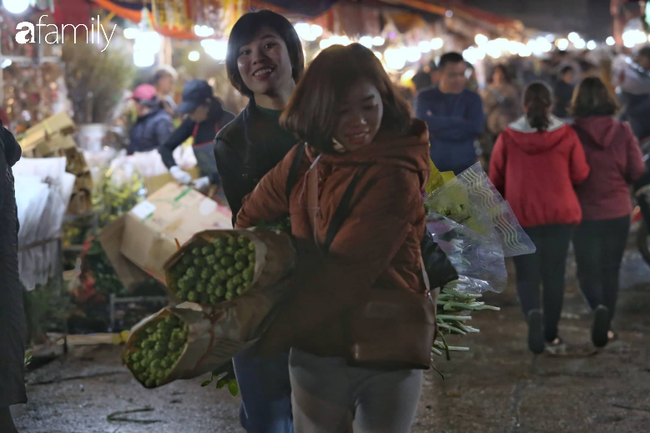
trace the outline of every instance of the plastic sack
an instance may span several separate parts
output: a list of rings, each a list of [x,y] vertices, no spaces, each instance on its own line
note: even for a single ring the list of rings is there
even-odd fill
[[[68,206],[76,178],[74,175],[65,172],[66,158],[27,159],[23,158],[13,167],[18,215],[20,226],[18,238],[19,242],[19,275],[21,282],[27,290],[33,290],[35,286],[44,284],[59,271],[58,267],[60,260],[58,243],[66,210]]]
[[[430,212],[440,214],[476,231],[490,236],[495,234],[501,244],[504,256],[509,257],[533,253],[537,250],[534,244],[520,225],[510,206],[496,189],[478,162],[436,190],[428,196],[426,202]]]
[[[430,213],[427,218],[427,227],[432,234],[435,241],[445,253],[459,275],[459,279],[449,284],[461,292],[479,294],[487,291],[500,292],[504,291],[507,285],[507,273],[505,265],[505,259],[501,245],[497,237],[493,232],[485,234],[477,232],[467,227],[441,215]]]

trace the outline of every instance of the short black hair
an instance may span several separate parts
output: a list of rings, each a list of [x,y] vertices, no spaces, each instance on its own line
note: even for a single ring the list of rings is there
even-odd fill
[[[574,67],[569,66],[565,66],[560,72],[560,76],[562,76],[566,75],[566,74],[571,72],[575,72],[573,68]]]
[[[448,52],[450,53],[445,53],[440,59],[438,67],[443,70],[447,64],[452,64],[461,63],[465,62],[463,57],[460,53],[454,52]]]
[[[248,13],[242,16],[233,27],[229,37],[226,58],[226,66],[229,79],[232,85],[241,93],[250,98],[254,93],[247,88],[242,79],[237,66],[237,60],[240,48],[249,43],[254,36],[264,27],[272,28],[283,40],[287,47],[292,67],[292,74],[294,81],[298,82],[304,70],[304,57],[303,48],[298,35],[293,26],[285,17],[269,10],[261,10]]]

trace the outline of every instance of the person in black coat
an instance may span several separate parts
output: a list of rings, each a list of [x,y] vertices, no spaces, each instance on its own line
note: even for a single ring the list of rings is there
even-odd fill
[[[162,102],[158,99],[156,90],[154,86],[148,84],[144,84],[139,86],[134,90],[132,98],[135,101],[138,117],[130,132],[130,144],[127,153],[130,155],[136,152],[145,152],[157,149],[165,143],[170,136],[174,128],[172,116],[164,109]]]
[[[21,149],[12,134],[0,124],[0,282],[0,433],[17,433],[8,406],[27,402],[24,381],[24,354],[25,322],[22,291],[18,271],[18,222],[12,167],[21,157]]]
[[[160,156],[172,175],[179,183],[187,185],[192,182],[191,175],[180,168],[175,162],[172,151],[190,137],[194,138],[193,149],[202,177],[193,182],[196,189],[202,190],[212,184],[220,184],[220,177],[214,157],[214,136],[223,128],[234,119],[234,115],[224,109],[221,103],[213,94],[213,89],[205,80],[193,79],[185,84],[182,95],[182,101],[177,108],[177,111],[186,115],[184,120],[159,149]]]

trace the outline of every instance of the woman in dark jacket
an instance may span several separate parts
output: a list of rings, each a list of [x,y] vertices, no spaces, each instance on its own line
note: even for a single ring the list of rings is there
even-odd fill
[[[12,167],[21,158],[21,149],[11,133],[0,124],[0,282],[0,349],[0,431],[10,433],[17,432],[8,406],[27,402],[24,381],[24,349],[25,327],[22,289],[19,281],[18,270],[17,245],[18,224]]]
[[[582,143],[591,172],[585,182],[575,188],[582,208],[583,220],[575,232],[573,240],[581,289],[595,314],[592,335],[593,344],[598,347],[605,346],[614,335],[610,330],[610,322],[614,315],[619,285],[619,273],[630,226],[630,215],[632,210],[629,185],[640,177],[645,169],[638,143],[629,125],[612,118],[617,110],[616,102],[600,78],[590,77],[581,82],[573,99],[572,110],[575,119],[573,127]]]
[[[233,223],[241,207],[242,199],[253,190],[262,177],[281,161],[298,140],[295,136],[280,126],[279,118],[304,70],[304,59],[301,42],[292,24],[283,16],[267,10],[244,15],[234,26],[229,37],[226,65],[231,83],[235,88],[250,99],[248,106],[231,122],[219,131],[215,139],[215,158],[224,191],[233,215]],[[240,418],[243,427],[250,433],[292,433],[293,427],[291,408],[291,391],[288,369],[288,352],[278,354],[271,359],[263,359],[256,353],[258,348],[254,347],[237,355],[233,361],[242,398]]]
[[[172,116],[163,108],[162,102],[158,99],[156,88],[149,84],[138,85],[134,91],[132,98],[136,104],[137,120],[130,132],[130,144],[127,152],[129,155],[135,152],[145,152],[158,149],[169,137],[174,129]]]

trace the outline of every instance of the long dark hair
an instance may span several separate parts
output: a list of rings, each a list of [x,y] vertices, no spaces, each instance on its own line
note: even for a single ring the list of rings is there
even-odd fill
[[[269,10],[261,10],[256,12],[251,12],[244,15],[234,25],[229,37],[226,58],[226,68],[230,82],[238,91],[248,97],[253,97],[253,93],[244,83],[238,70],[237,61],[240,48],[250,42],[253,37],[264,27],[270,28],[276,32],[286,44],[292,67],[292,77],[297,84],[304,70],[304,53],[299,37],[292,24],[283,16]]]
[[[618,106],[615,98],[603,82],[597,77],[588,77],[581,82],[574,93],[571,106],[571,111],[573,115],[577,117],[590,116],[612,116],[618,111]]]
[[[550,125],[549,112],[553,104],[553,97],[551,89],[544,82],[534,82],[527,87],[524,94],[523,104],[527,111],[526,115],[529,125],[539,131],[546,131]]]
[[[396,91],[382,65],[373,52],[357,43],[346,46],[334,45],[322,51],[312,62],[299,83],[281,117],[280,122],[285,128],[307,143],[325,153],[334,152],[332,139],[338,118],[339,107],[348,90],[361,79],[368,80],[380,94],[384,110],[381,125],[381,129],[404,133],[410,128],[411,118],[410,106]]]

